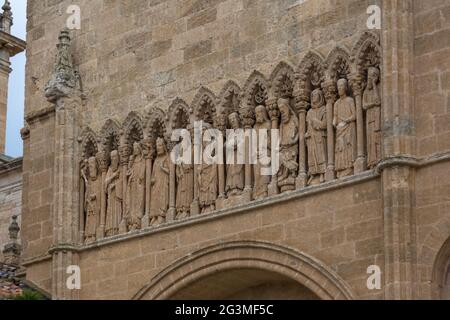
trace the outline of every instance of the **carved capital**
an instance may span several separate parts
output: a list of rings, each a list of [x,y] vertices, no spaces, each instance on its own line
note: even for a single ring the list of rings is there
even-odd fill
[[[245,107],[243,107],[240,111],[240,113],[242,121],[244,128],[251,128],[253,127],[255,123],[255,119],[254,112],[253,108],[249,106]]]
[[[332,80],[328,80],[323,83],[322,87],[324,94],[325,98],[327,101],[327,103],[333,103],[336,101],[337,97],[337,90],[335,82]]]
[[[295,91],[294,94],[295,110],[296,108],[297,113],[302,113],[306,112],[309,106],[310,92],[310,90],[303,88],[298,87]]]
[[[267,107],[269,116],[272,121],[276,121],[279,119],[280,113],[278,107],[278,103],[276,98],[269,98],[267,102]]]

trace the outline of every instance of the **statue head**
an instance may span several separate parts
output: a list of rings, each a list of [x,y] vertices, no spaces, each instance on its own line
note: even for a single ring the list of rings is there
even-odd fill
[[[269,119],[266,107],[261,105],[255,108],[255,114],[256,122],[259,123],[263,123],[269,121]]]
[[[163,138],[158,138],[156,142],[156,147],[157,155],[160,156],[166,154],[167,150],[166,151],[166,146],[165,142]]]
[[[284,123],[288,122],[290,120],[291,114],[291,110],[288,99],[283,99],[283,98],[278,100],[278,105],[281,117],[281,121]]]
[[[119,154],[117,150],[113,150],[110,155],[111,161],[111,166],[114,171],[116,171],[118,169],[119,165]]]
[[[94,157],[92,157],[88,159],[88,163],[89,173],[90,178],[94,179],[97,178],[98,172],[98,168],[97,159]]]
[[[368,74],[367,85],[369,89],[373,89],[375,83],[376,84],[377,84],[380,78],[380,72],[378,68],[374,67],[369,67],[368,72]]]
[[[338,92],[340,97],[344,97],[347,96],[348,86],[348,81],[345,79],[339,79],[337,83]]]
[[[311,104],[313,109],[319,108],[325,105],[325,100],[324,95],[321,89],[317,89],[313,91],[311,95]]]
[[[234,112],[230,114],[228,118],[230,125],[232,129],[239,129],[241,126],[239,114],[235,112]]]

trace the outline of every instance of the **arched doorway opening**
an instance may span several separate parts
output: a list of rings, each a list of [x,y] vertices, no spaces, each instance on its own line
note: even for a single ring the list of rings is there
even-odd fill
[[[439,252],[436,259],[433,269],[433,289],[432,297],[435,299],[450,300],[450,237],[442,247]]]
[[[293,280],[274,272],[264,270],[252,269],[233,269],[210,275],[203,278],[183,288],[173,295],[170,299],[175,300],[317,300],[321,299],[309,289]]]
[[[149,300],[162,299],[289,299],[301,299],[346,300],[354,298],[352,292],[343,280],[332,270],[316,259],[305,254],[292,249],[268,243],[248,241],[222,243],[202,249],[176,261],[158,274],[132,298],[135,299]]]

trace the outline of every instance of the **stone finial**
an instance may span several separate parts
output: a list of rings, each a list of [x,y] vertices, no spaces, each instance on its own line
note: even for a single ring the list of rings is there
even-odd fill
[[[13,16],[12,14],[10,2],[7,0],[5,0],[5,2],[3,6],[2,7],[3,12],[1,15],[1,30],[7,33],[10,33],[11,31],[11,27],[13,24]]]
[[[5,263],[12,265],[20,265],[20,259],[22,248],[18,241],[18,236],[20,229],[19,225],[17,221],[18,216],[13,216],[12,221],[9,227],[9,233],[10,241],[4,248],[3,252]]]
[[[49,102],[56,103],[58,99],[69,96],[69,95],[77,90],[81,90],[80,85],[80,80],[78,72],[74,68],[72,56],[70,52],[71,44],[71,38],[68,30],[61,30],[59,37],[59,42],[57,46],[58,52],[57,50],[56,60],[52,76],[45,88],[45,96]]]

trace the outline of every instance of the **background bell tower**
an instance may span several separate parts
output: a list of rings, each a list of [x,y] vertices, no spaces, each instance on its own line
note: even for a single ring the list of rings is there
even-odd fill
[[[9,76],[12,70],[10,66],[11,66],[10,58],[25,50],[26,44],[24,41],[11,35],[11,27],[13,24],[13,19],[10,2],[6,0],[2,8],[3,11],[0,15],[0,154],[5,154],[7,109],[8,91],[8,86]]]

